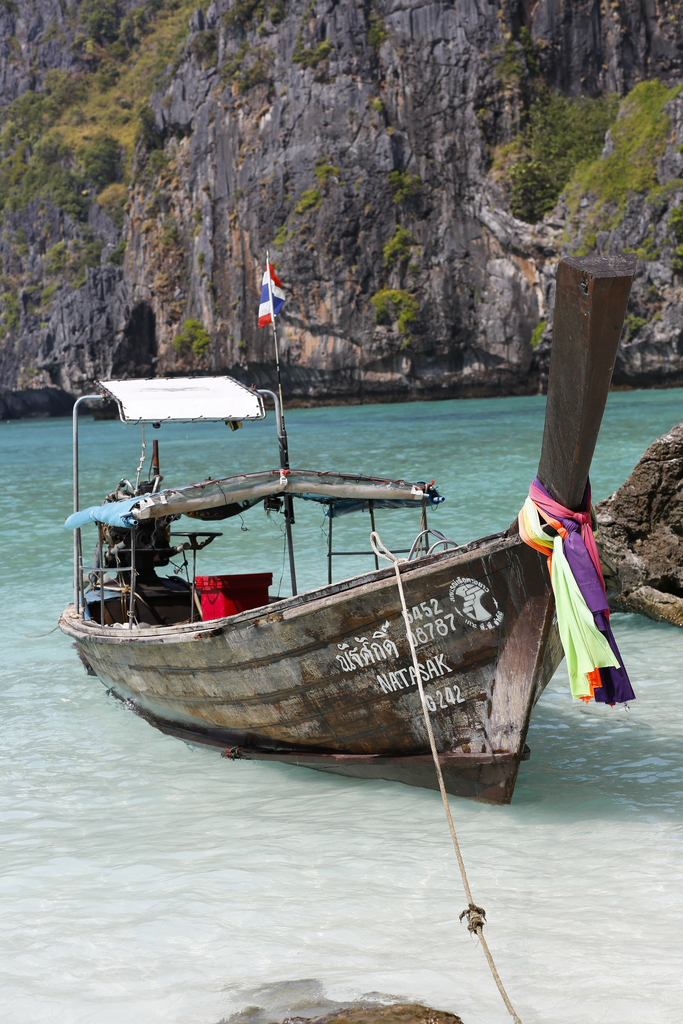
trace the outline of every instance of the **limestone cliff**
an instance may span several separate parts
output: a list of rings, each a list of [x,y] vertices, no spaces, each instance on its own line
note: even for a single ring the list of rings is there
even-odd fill
[[[272,337],[255,325],[264,253],[268,247],[289,298],[280,322],[287,395],[302,403],[531,392],[543,389],[550,347],[555,264],[563,252],[638,250],[641,261],[615,375],[617,385],[683,383],[683,320],[679,312],[683,266],[683,156],[683,105],[674,87],[683,77],[683,41],[678,3],[600,2],[354,2],[350,0],[217,0],[202,9],[170,0],[102,4],[0,0],[0,95],[17,128],[0,136],[6,182],[21,156],[24,179],[48,143],[21,127],[17,104],[26,94],[55,97],[52,151],[69,182],[21,192],[8,184],[0,246],[4,315],[0,330],[0,387],[82,392],[96,376],[219,371],[264,384],[273,380]],[[534,154],[533,125],[543,97],[623,97],[613,112],[601,159],[574,164],[557,203],[557,179]],[[104,134],[88,136],[89,120],[120,144],[120,167],[101,164]],[[533,199],[545,187],[552,208],[525,203],[525,179]],[[623,160],[643,170],[637,179],[619,177]],[[645,135],[633,157],[634,131]]]

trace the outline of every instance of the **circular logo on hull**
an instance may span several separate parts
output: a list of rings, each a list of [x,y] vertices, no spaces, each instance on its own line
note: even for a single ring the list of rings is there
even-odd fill
[[[465,578],[459,577],[452,582],[449,589],[449,596],[455,607],[458,614],[468,626],[483,630],[490,630],[496,628],[503,621],[503,613],[499,608],[497,602],[487,586],[480,581],[472,578]]]

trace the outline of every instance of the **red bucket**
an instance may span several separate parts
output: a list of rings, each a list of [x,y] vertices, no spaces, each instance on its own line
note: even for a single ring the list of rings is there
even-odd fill
[[[272,583],[273,573],[261,573],[259,574],[223,575],[215,576],[195,576],[195,586],[201,596],[202,618],[206,620],[230,616],[246,610],[269,604],[268,589]]]

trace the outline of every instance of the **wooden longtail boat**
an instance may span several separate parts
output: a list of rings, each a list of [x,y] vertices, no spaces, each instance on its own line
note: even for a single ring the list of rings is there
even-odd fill
[[[356,778],[392,780],[433,789],[437,785],[392,567],[382,568],[302,594],[293,596],[218,619],[195,621],[194,592],[154,603],[160,584],[152,569],[171,551],[167,518],[184,511],[213,518],[264,499],[285,501],[285,514],[297,494],[329,502],[330,515],[343,500],[366,506],[383,501],[425,506],[435,495],[424,484],[289,471],[282,417],[277,415],[282,470],[242,477],[159,493],[157,483],[111,499],[129,498],[130,542],[119,542],[118,557],[128,550],[133,570],[119,569],[117,582],[103,583],[103,566],[113,565],[111,552],[93,569],[96,580],[84,602],[77,540],[75,601],[60,615],[60,628],[75,641],[83,660],[109,689],[157,728],[184,739],[216,746],[234,758],[280,761]],[[532,710],[562,658],[546,559],[519,539],[516,522],[509,530],[460,547],[441,539],[402,564],[401,571],[446,787],[450,793],[495,803],[510,802],[521,761],[529,755],[525,742]],[[539,479],[558,502],[579,509],[601,422],[636,262],[635,256],[564,258],[558,267],[553,344]],[[135,581],[126,623],[126,570]],[[153,533],[144,546],[144,530],[164,522],[162,541]]]

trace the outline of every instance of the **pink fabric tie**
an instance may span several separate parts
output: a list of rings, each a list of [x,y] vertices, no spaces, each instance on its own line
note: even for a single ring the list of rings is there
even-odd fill
[[[597,573],[604,591],[605,588],[598,551],[591,526],[590,503],[590,485],[587,489],[587,511],[581,512],[575,512],[562,506],[557,502],[550,498],[532,483],[529,493],[536,506],[554,520],[571,519],[579,525],[582,539]]]

